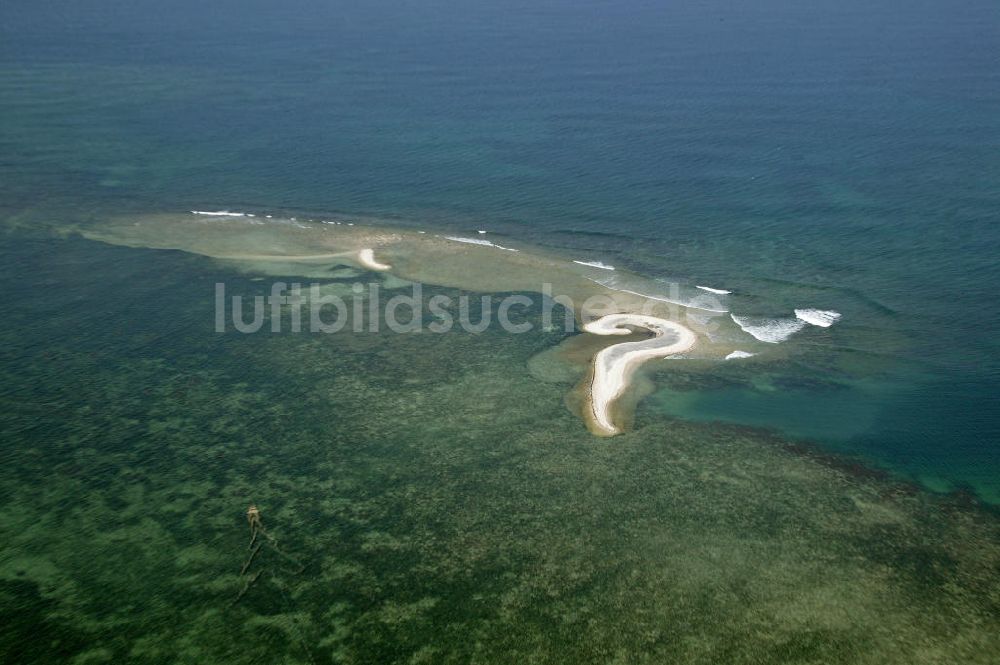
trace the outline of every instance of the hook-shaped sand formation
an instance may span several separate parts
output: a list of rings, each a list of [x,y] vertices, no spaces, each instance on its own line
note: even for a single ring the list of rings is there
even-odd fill
[[[589,425],[595,434],[606,436],[618,434],[622,431],[614,422],[612,411],[614,404],[626,390],[637,368],[647,360],[674,355],[688,350],[694,346],[696,339],[694,332],[682,325],[665,319],[641,314],[618,313],[605,316],[586,324],[583,329],[589,333],[600,335],[627,335],[633,332],[627,326],[644,328],[654,333],[654,337],[644,340],[613,345],[603,349],[595,355],[589,395]]]

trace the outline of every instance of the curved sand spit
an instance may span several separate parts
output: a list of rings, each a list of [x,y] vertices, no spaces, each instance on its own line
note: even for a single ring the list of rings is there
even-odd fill
[[[593,418],[592,424],[597,434],[611,436],[621,431],[612,421],[611,406],[625,391],[637,367],[647,360],[664,357],[683,352],[695,345],[696,334],[684,326],[662,318],[639,314],[620,313],[605,316],[585,325],[584,331],[600,335],[627,335],[633,332],[624,326],[644,327],[656,335],[650,339],[613,345],[602,350],[595,356],[589,403]]]

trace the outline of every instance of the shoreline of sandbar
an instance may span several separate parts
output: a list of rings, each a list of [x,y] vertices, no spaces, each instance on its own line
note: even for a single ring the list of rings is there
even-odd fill
[[[583,326],[585,332],[600,335],[627,335],[633,332],[624,326],[632,326],[647,329],[655,334],[651,339],[612,345],[603,349],[594,356],[593,371],[589,393],[590,420],[596,435],[612,436],[623,431],[612,421],[611,408],[614,402],[624,394],[636,369],[647,360],[669,356],[686,351],[693,347],[697,340],[695,333],[687,327],[669,320],[642,314],[619,313],[604,316]],[[676,335],[677,339],[670,343],[664,344],[661,339],[668,334]]]

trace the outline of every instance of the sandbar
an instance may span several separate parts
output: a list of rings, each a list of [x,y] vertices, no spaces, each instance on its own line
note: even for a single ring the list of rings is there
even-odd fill
[[[382,263],[376,260],[374,256],[374,250],[370,248],[360,249],[358,253],[358,261],[367,268],[378,271],[385,271],[390,270],[392,266],[388,264]]]
[[[661,318],[641,314],[619,313],[605,316],[584,325],[583,329],[587,332],[599,335],[627,335],[633,333],[626,326],[644,328],[654,333],[654,338],[633,342],[627,342],[610,346],[597,353],[594,359],[593,376],[590,387],[589,402],[594,433],[599,435],[610,436],[620,433],[621,429],[612,421],[611,406],[625,392],[637,367],[647,360],[669,356],[686,351],[693,347],[696,341],[695,333],[683,325]]]

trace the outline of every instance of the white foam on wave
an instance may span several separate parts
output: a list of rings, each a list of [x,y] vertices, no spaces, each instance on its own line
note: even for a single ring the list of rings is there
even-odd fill
[[[520,250],[501,246],[488,240],[473,238],[468,238],[456,236],[444,236],[445,239],[463,243],[492,247],[503,250],[516,252]]]
[[[728,313],[729,310],[697,305],[692,301],[675,300],[661,296],[647,294],[628,289],[622,288],[617,285],[622,282],[615,276],[609,276],[606,278],[598,279],[589,277],[585,277],[589,281],[619,292],[626,293],[657,301],[717,314]]]
[[[725,358],[725,360],[742,359],[752,357],[757,354],[747,352],[740,350],[735,350],[729,354]]]
[[[797,318],[810,324],[821,327],[829,327],[843,316],[838,312],[830,310],[806,309],[794,309]]]
[[[605,264],[599,261],[587,261],[573,260],[573,263],[601,269],[605,270],[614,271],[616,267],[609,265]]]
[[[722,289],[718,289],[710,287],[704,286],[696,285],[696,288],[704,291],[709,292],[714,294],[725,295],[731,294],[731,291]]]
[[[224,210],[220,211],[205,211],[191,210],[190,212],[193,214],[207,216],[220,216],[239,217],[243,217],[247,216],[246,213],[232,212]]]
[[[625,289],[617,289],[623,292],[662,302],[678,305],[683,307],[716,313],[727,313],[729,310],[702,306],[697,305],[690,301],[687,302],[675,300],[660,296],[656,296]]]
[[[731,318],[741,329],[760,341],[773,344],[781,343],[806,326],[806,322],[797,318],[791,319],[783,319],[744,317],[731,314]]]

